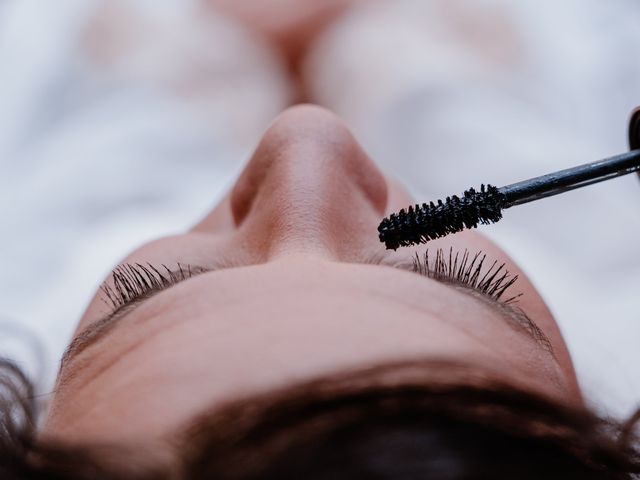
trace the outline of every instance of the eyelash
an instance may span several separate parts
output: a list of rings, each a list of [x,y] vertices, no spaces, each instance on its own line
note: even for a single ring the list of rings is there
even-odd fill
[[[126,263],[116,267],[111,274],[113,285],[103,284],[100,288],[104,295],[103,299],[114,311],[124,307],[154,292],[166,289],[180,282],[206,271],[205,269],[188,265],[177,264],[177,269],[172,270],[162,263],[159,269],[148,263],[144,265],[138,263],[132,264]]]
[[[417,252],[408,268],[424,276],[468,288],[507,305],[516,302],[521,293],[502,300],[505,293],[518,279],[518,275],[512,275],[505,268],[505,263],[497,266],[497,260],[483,272],[486,255],[480,251],[471,256],[468,250],[454,252],[451,247],[447,256],[443,249],[438,249],[434,258],[429,258],[429,249],[421,257]],[[132,264],[126,263],[116,267],[111,274],[113,285],[103,284],[100,288],[104,295],[103,300],[114,312],[157,291],[166,289],[178,283],[209,270],[199,267],[177,263],[177,269],[173,270],[163,264],[158,268],[149,263],[143,264],[138,263]],[[407,269],[407,265],[405,263],[395,265],[399,268]]]
[[[429,250],[425,251],[422,257],[416,252],[412,264],[413,271],[427,277],[465,287],[476,291],[505,305],[514,304],[523,293],[516,294],[503,301],[502,298],[518,279],[518,275],[512,275],[505,267],[505,263],[499,264],[496,259],[490,267],[483,272],[486,256],[482,251],[478,251],[472,257],[468,250],[453,252],[453,248],[449,249],[447,256],[442,248],[436,250],[435,258],[429,258]]]

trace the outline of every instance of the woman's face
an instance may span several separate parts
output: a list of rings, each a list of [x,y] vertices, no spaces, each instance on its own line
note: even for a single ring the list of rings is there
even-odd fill
[[[376,236],[381,218],[414,202],[403,189],[380,171],[337,117],[318,107],[302,106],[289,109],[273,122],[229,195],[189,232],[143,245],[124,260],[130,283],[156,268],[172,286],[137,300],[106,320],[112,309],[104,292],[98,291],[81,320],[65,359],[44,431],[66,440],[116,442],[169,441],[173,433],[199,414],[237,396],[260,392],[343,369],[415,358],[448,359],[469,364],[480,376],[495,377],[571,402],[581,402],[573,366],[556,323],[532,284],[500,248],[476,232],[465,232],[429,243],[429,250],[484,252],[487,265],[496,260],[519,278],[510,293],[522,293],[518,305],[543,331],[552,349],[520,324],[522,317],[467,288],[436,280],[394,265],[411,263],[413,256],[424,248],[386,251]],[[110,277],[105,284],[118,301],[118,287]],[[172,279],[163,266],[175,272]],[[432,168],[448,168],[434,162]]]

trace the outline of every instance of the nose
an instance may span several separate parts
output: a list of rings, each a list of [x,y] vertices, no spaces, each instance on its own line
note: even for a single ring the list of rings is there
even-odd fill
[[[292,252],[319,253],[338,258],[361,242],[377,241],[377,226],[385,211],[388,195],[386,178],[363,150],[344,123],[338,117],[326,110],[315,106],[297,106],[289,109],[276,118],[263,137],[247,166],[238,179],[230,194],[230,205],[233,218],[239,233],[270,257]]]

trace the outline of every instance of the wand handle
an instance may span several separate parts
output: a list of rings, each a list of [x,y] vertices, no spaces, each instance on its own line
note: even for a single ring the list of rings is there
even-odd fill
[[[566,192],[578,188],[635,172],[640,172],[640,149],[583,165],[562,170],[502,187],[498,189],[504,201],[503,209]]]

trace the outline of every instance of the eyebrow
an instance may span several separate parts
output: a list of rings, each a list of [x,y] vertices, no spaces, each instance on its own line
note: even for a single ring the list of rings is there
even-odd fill
[[[215,268],[195,266],[193,276],[185,277],[171,285],[155,288],[117,308],[109,314],[92,323],[74,337],[66,349],[61,359],[60,366],[60,372],[64,369],[70,361],[82,351],[100,341],[111,332],[118,323],[145,302],[155,295],[197,275],[231,267],[224,266]],[[484,303],[511,327],[529,337],[542,349],[555,358],[555,354],[551,342],[540,327],[520,308],[516,305],[492,298],[464,285],[451,280],[435,277],[428,277],[434,280]],[[367,259],[364,263],[372,264],[394,268],[394,264],[388,264],[380,257],[375,256]],[[411,271],[396,266],[397,270]]]

